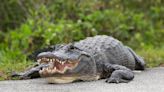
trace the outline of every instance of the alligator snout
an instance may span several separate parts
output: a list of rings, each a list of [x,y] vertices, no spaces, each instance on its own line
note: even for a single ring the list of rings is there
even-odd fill
[[[40,58],[44,58],[42,57],[47,58],[53,58],[54,56],[55,55],[51,52],[43,52],[39,54],[38,53],[37,59]]]

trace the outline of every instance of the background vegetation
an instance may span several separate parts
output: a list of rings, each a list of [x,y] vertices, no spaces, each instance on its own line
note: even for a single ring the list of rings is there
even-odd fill
[[[60,43],[67,43],[83,39],[88,36],[100,35],[104,34],[106,35],[110,35],[120,40],[125,44],[131,47],[139,54],[144,57],[148,67],[163,66],[164,64],[164,4],[164,0],[1,0],[0,7],[0,79],[11,79],[7,76],[13,71],[19,71],[23,70],[29,66],[32,65],[32,61],[26,60],[27,55],[33,51],[46,46],[55,44]]]

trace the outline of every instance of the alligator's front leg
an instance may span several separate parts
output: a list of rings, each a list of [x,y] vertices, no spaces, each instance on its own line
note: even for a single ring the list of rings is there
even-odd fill
[[[108,83],[126,83],[130,81],[134,78],[134,72],[133,74],[132,70],[129,69],[124,66],[118,65],[109,64],[105,64],[104,69],[105,72],[108,73],[108,77],[106,81]]]
[[[17,77],[21,79],[28,79],[39,78],[40,76],[39,72],[43,67],[47,67],[47,64],[40,64],[42,65],[37,65],[34,67],[24,72],[20,73],[14,73],[10,76],[15,77]]]

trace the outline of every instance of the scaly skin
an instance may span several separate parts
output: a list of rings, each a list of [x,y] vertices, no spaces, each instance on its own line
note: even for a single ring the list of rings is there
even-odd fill
[[[60,76],[62,77],[65,74],[75,75],[71,73],[79,74],[77,79],[71,80],[67,81],[72,82],[76,80],[82,80],[84,81],[101,79],[102,78],[107,78],[106,82],[111,83],[126,83],[133,79],[134,77],[132,70],[136,69],[137,70],[144,70],[145,65],[144,60],[140,57],[130,48],[126,46],[125,46],[119,41],[110,36],[100,35],[101,36],[90,37],[70,45],[70,44],[54,46],[51,50],[47,49],[42,53],[41,52],[33,54],[35,59],[38,54],[38,57],[44,57],[48,58],[53,55],[56,57],[57,56],[64,59],[68,59],[68,56],[70,60],[77,59],[77,57],[82,57],[79,62],[83,62],[78,64],[77,69],[74,69],[67,72]],[[27,71],[22,74],[14,74],[15,76],[19,76],[23,79],[28,78],[34,78],[32,76],[35,72],[35,79],[38,72],[38,77],[40,77],[41,73],[39,75],[39,71],[46,66],[47,67],[46,65],[41,64],[36,67],[32,68],[31,70]],[[45,69],[46,74],[49,78],[50,74]],[[82,76],[90,76],[85,78],[79,77],[79,75]],[[74,50],[70,49],[70,48],[74,47]],[[66,53],[68,52],[72,54],[70,54]],[[86,61],[89,63],[84,63]],[[56,74],[52,75],[55,76],[58,74],[54,75]],[[81,70],[78,69],[80,67]],[[44,75],[45,77],[45,72]]]

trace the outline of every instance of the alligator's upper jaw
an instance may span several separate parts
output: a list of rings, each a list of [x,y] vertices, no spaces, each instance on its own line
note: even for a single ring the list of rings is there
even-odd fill
[[[49,58],[41,57],[43,58],[39,58],[37,59],[38,63],[41,63],[39,64],[43,63],[47,63],[49,66],[45,68],[43,68],[43,69],[39,71],[40,75],[45,77],[48,76],[52,76],[56,74],[63,74],[68,70],[72,70],[73,69],[78,65],[79,61],[75,60],[61,60],[57,58]]]

